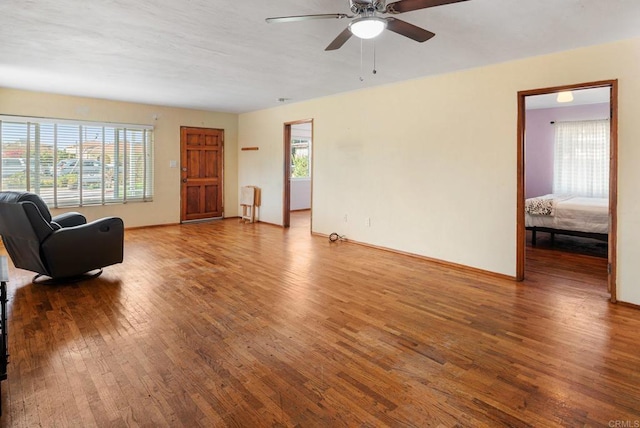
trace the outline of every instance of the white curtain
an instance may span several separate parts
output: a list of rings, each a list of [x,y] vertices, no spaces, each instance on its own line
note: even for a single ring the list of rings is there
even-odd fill
[[[588,121],[555,122],[555,143],[553,193],[556,194],[603,198],[607,198],[609,193],[609,181],[610,127],[609,120],[592,120]]]

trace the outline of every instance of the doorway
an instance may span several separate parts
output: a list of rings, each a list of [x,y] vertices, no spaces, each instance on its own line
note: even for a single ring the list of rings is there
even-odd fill
[[[309,119],[285,123],[284,128],[284,187],[283,210],[283,226],[287,228],[291,227],[292,217],[292,211],[300,214],[294,218],[303,218],[305,212],[311,217],[312,201],[313,127],[313,120]]]
[[[223,158],[224,130],[220,129],[181,127],[181,159],[180,163],[181,173],[181,222],[198,221],[223,217]]]
[[[516,276],[517,280],[523,280],[526,274],[525,257],[526,245],[525,200],[527,196],[526,186],[525,139],[527,124],[527,102],[537,96],[556,96],[560,93],[565,93],[593,89],[604,88],[608,90],[607,99],[609,108],[606,113],[609,120],[609,172],[608,195],[608,224],[607,285],[611,302],[616,302],[616,253],[617,231],[617,125],[618,120],[617,111],[617,80],[609,80],[524,91],[518,92],[518,136],[517,159],[517,233]]]

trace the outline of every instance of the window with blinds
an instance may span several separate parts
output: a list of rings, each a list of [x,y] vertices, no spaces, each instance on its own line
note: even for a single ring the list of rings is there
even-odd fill
[[[118,203],[150,201],[153,197],[153,126],[86,122],[54,119],[0,116],[0,169],[2,190],[29,191],[39,194],[50,207],[67,207]]]
[[[600,120],[555,122],[555,139],[554,162],[553,193],[560,195],[570,195],[597,198],[608,198],[609,194],[610,127],[609,119]]]

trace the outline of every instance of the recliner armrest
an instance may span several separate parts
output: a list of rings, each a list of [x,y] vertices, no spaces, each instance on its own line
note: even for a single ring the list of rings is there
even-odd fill
[[[87,221],[85,216],[77,212],[69,212],[58,215],[52,218],[52,222],[55,222],[63,228],[76,226],[86,224]]]

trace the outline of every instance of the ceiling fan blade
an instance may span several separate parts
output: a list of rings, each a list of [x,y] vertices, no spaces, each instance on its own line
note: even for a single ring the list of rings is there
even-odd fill
[[[387,29],[391,31],[404,36],[412,39],[418,42],[424,42],[435,36],[435,34],[422,28],[416,26],[407,22],[394,18],[387,18]]]
[[[308,20],[321,19],[333,19],[352,18],[352,16],[345,14],[317,14],[313,15],[304,15],[294,16],[276,17],[266,18],[266,22],[270,23],[291,22]]]
[[[443,5],[465,1],[469,0],[401,0],[388,4],[386,8],[385,13],[397,14],[416,10],[434,7]]]
[[[335,50],[338,49],[343,46],[346,41],[350,38],[352,34],[348,27],[340,33],[325,49],[325,51]]]

